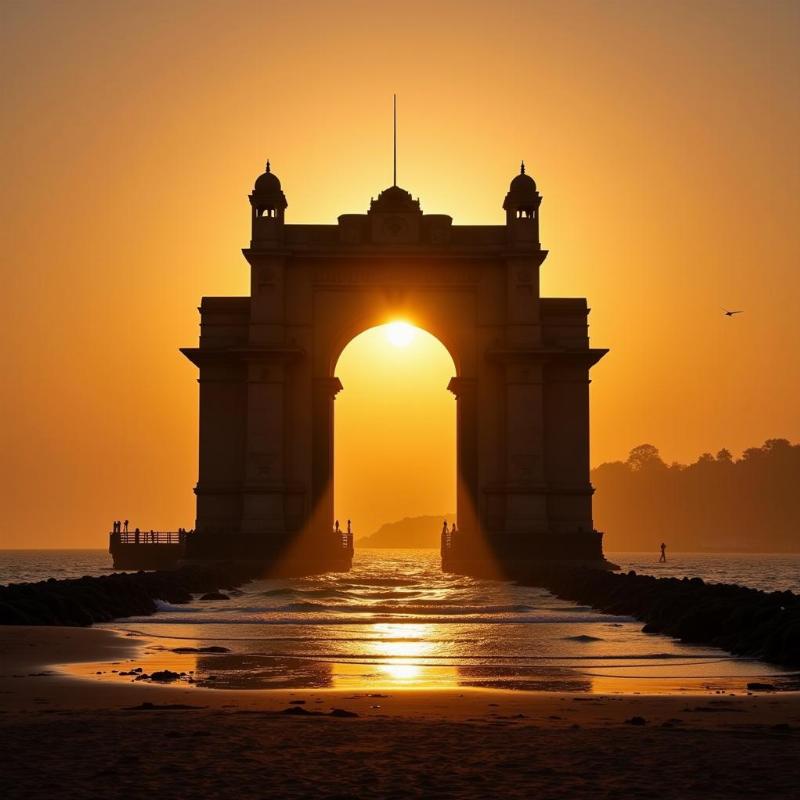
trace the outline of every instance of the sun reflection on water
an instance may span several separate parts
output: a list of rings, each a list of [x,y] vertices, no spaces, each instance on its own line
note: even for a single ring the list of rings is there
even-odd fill
[[[370,624],[368,634],[359,642],[357,651],[353,652],[354,660],[349,663],[336,663],[333,668],[332,683],[335,688],[353,688],[354,682],[366,674],[370,675],[370,684],[376,688],[452,688],[458,686],[458,670],[454,667],[436,663],[436,657],[441,655],[441,645],[437,640],[436,625],[409,623],[381,623]]]

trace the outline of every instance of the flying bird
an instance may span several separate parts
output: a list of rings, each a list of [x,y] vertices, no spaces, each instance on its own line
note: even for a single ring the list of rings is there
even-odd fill
[[[723,310],[725,316],[732,317],[737,314],[743,313],[743,311],[741,310],[728,310],[723,308],[722,310]]]

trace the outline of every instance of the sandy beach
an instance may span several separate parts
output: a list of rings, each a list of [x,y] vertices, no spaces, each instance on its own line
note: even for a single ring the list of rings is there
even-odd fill
[[[0,725],[5,746],[4,770],[7,798],[145,797],[155,794],[180,798],[347,797],[518,797],[569,798],[594,797],[791,797],[800,780],[800,765],[788,755],[800,744],[800,695],[794,693],[738,695],[615,696],[473,690],[445,691],[344,692],[335,690],[239,691],[90,680],[66,675],[58,664],[131,659],[140,645],[109,631],[92,629],[4,627],[0,629]]]

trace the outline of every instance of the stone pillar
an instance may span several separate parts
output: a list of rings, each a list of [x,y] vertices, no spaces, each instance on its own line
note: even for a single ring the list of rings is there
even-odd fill
[[[478,490],[478,404],[477,381],[473,378],[453,377],[446,388],[456,396],[457,408],[457,509],[458,527],[465,535],[474,536],[481,532]]]
[[[248,359],[247,420],[242,528],[243,533],[268,533],[283,534],[286,529],[284,517],[284,492],[285,486],[284,463],[284,420],[285,366],[281,357],[266,355],[253,355]]]
[[[285,340],[285,278],[286,266],[284,257],[267,253],[250,253],[249,258],[251,265],[251,310],[249,332],[249,342],[254,345],[281,345]]]
[[[546,254],[542,250],[506,259],[506,342],[507,346],[526,347],[540,346],[542,340],[541,319],[539,296],[539,268]]]
[[[311,515],[310,524],[314,534],[330,533],[333,522],[334,417],[333,405],[336,394],[343,388],[339,379],[335,377],[314,378],[313,385],[312,418],[312,470]]]
[[[593,531],[591,500],[593,491],[590,484],[589,437],[589,367],[595,356],[588,352],[584,354],[570,354],[553,358],[548,366],[545,395],[548,423],[545,434],[546,450],[546,474],[550,495],[548,511],[550,529],[557,534]]]
[[[539,533],[547,531],[547,507],[545,490],[543,364],[536,358],[510,356],[506,364],[506,481],[508,493],[506,499],[506,533]]]
[[[196,530],[227,535],[240,531],[242,508],[242,496],[247,388],[244,367],[235,359],[210,357],[206,360],[195,350],[192,361],[199,366],[199,474],[196,488],[197,502]]]

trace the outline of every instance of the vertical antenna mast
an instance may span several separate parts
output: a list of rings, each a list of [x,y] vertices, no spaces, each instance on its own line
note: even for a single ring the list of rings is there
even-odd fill
[[[396,93],[393,96],[393,186],[397,186],[397,106]]]

